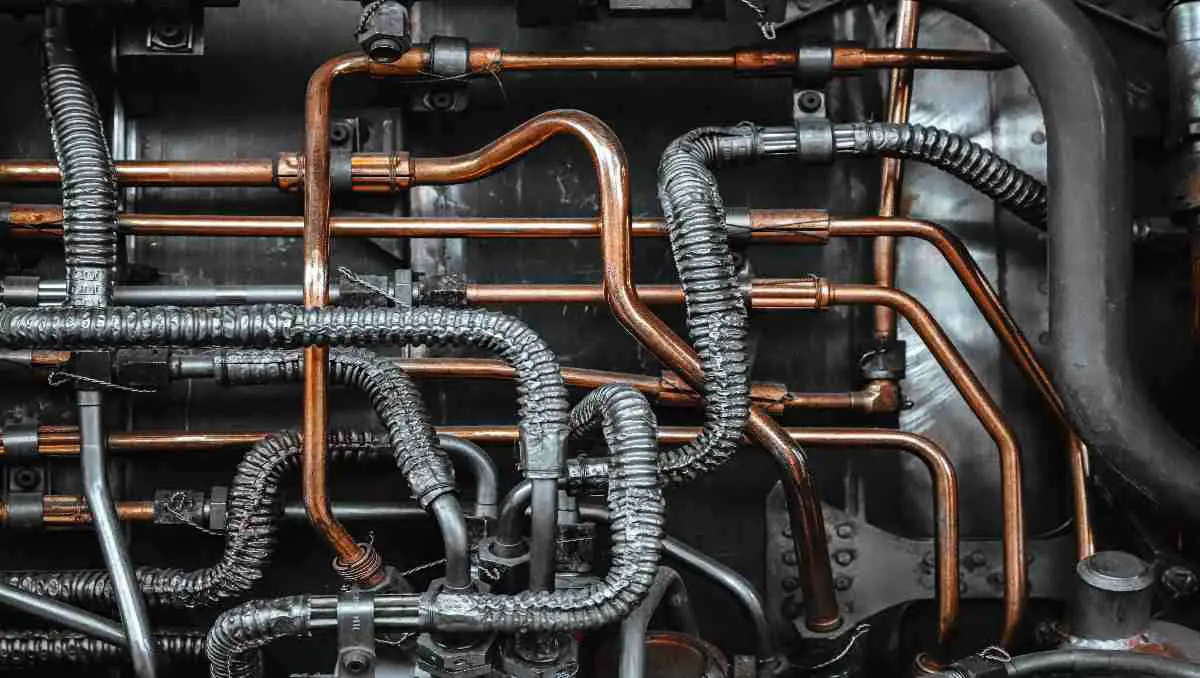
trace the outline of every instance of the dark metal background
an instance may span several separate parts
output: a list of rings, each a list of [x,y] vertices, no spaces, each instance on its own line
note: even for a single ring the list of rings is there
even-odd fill
[[[106,104],[118,93],[124,105],[125,158],[212,159],[267,156],[301,148],[304,86],[314,67],[334,54],[352,50],[359,4],[337,0],[243,0],[240,8],[207,10],[205,55],[120,58],[115,88],[108,78],[104,23],[85,24],[96,46],[87,65]],[[740,79],[727,74],[514,74],[433,88],[467,93],[466,109],[456,113],[417,111],[429,85],[355,79],[338,82],[334,117],[357,117],[370,150],[405,147],[421,154],[452,154],[476,148],[533,115],[555,108],[581,108],[607,121],[619,135],[629,156],[635,216],[659,214],[654,184],[659,154],[671,139],[696,126],[743,121],[778,125],[790,121],[792,83],[786,79]],[[417,6],[418,38],[444,33],[515,50],[715,50],[762,41],[748,14],[730,10],[730,19],[614,17],[555,28],[517,28],[510,3],[422,2]],[[903,246],[900,283],[926,301],[1009,412],[1014,412],[1026,454],[1029,525],[1034,533],[1051,530],[1065,519],[1058,435],[1032,414],[1037,406],[948,272],[926,246]],[[557,139],[494,177],[470,185],[413,189],[410,196],[335,198],[335,211],[476,216],[590,216],[597,206],[596,188],[587,153],[572,140]],[[479,282],[576,282],[600,280],[596,241],[340,242],[334,245],[333,263],[373,274],[408,265],[425,272],[460,272]],[[947,220],[969,243],[1032,338],[1045,332],[1040,242],[1024,225],[997,216],[986,201],[944,175],[912,166],[903,203],[917,215]],[[748,448],[724,470],[669,495],[669,532],[739,570],[764,590],[764,504],[775,471],[765,454]],[[1038,173],[1044,160],[1037,112],[1021,75],[929,74],[918,76],[913,118],[961,131]],[[869,336],[868,314],[844,309],[817,314],[759,313],[753,318],[757,377],[804,390],[849,390],[859,385],[855,363]],[[912,336],[907,392],[916,407],[901,417],[902,426],[927,433],[948,448],[961,472],[964,535],[990,539],[997,534],[998,492],[994,449]],[[298,282],[302,276],[299,239],[139,238],[129,246],[129,259],[171,283]],[[133,397],[110,419],[115,427],[230,430],[295,427],[301,410],[298,387],[226,391],[197,380],[156,395]],[[758,207],[826,207],[839,215],[869,214],[878,196],[878,162],[844,162],[830,170],[777,161],[720,173],[725,203]],[[861,484],[869,522],[911,538],[930,534],[926,471],[889,453],[811,450],[825,498],[840,505],[844,486]],[[543,334],[568,365],[658,374],[657,362],[620,329],[602,305],[511,308]],[[0,157],[50,156],[38,85],[38,22],[0,18],[0,63],[6,64],[0,113]],[[127,196],[138,211],[267,214],[300,214],[300,196],[267,189],[143,189]],[[125,468],[127,498],[149,498],[154,488],[226,485],[240,453],[145,456]],[[773,277],[817,273],[842,281],[866,280],[867,244],[844,239],[822,248],[753,248],[749,255],[756,274]],[[427,401],[438,423],[509,423],[515,418],[510,384],[476,382],[426,384]],[[260,595],[333,588],[326,549],[304,528],[289,527]],[[100,565],[90,533],[27,535],[0,533],[5,568],[26,565],[92,567]],[[133,530],[136,563],[194,567],[214,561],[221,541],[180,527],[144,527]],[[68,394],[47,392],[21,371],[5,370],[1,397],[7,419],[61,423],[71,420]],[[750,635],[729,600],[705,582],[688,580],[704,634],[730,652],[750,649]],[[780,44],[830,37],[880,42],[887,36],[888,11],[860,7],[781,35]],[[392,525],[374,531],[384,557],[405,568],[440,556],[429,526]],[[832,83],[830,109],[836,120],[879,118],[883,77],[863,76]],[[335,497],[408,497],[401,480],[334,466]],[[929,46],[977,47],[988,44],[974,30],[932,12],[921,30]],[[634,263],[640,282],[670,281],[675,271],[663,243],[639,240]],[[4,252],[6,267],[61,277],[53,245]],[[364,398],[338,390],[333,397],[336,424],[373,426]],[[895,421],[815,412],[788,416],[789,424],[893,425]],[[313,655],[308,644],[286,644],[289,669],[323,670],[331,654]],[[1159,393],[1179,394],[1180,373],[1165,367],[1151,374]],[[0,200],[52,201],[57,192],[3,190]],[[1169,318],[1180,293],[1178,278],[1166,270],[1167,302],[1155,296]],[[1187,359],[1187,344],[1176,334],[1150,347]],[[696,412],[663,410],[662,423],[698,423]],[[56,487],[71,491],[70,463],[57,462]],[[511,477],[513,450],[494,449],[495,458]],[[208,614],[159,614],[162,619],[206,620]],[[0,609],[0,626],[26,625]],[[680,309],[662,312],[682,330]],[[1136,45],[1124,51],[1137,57],[1155,49]],[[1132,99],[1151,118],[1155,106]]]

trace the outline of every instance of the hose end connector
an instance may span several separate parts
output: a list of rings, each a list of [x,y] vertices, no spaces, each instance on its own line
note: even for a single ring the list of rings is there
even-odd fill
[[[761,154],[765,157],[797,157],[805,162],[816,163],[826,163],[833,160],[835,147],[834,127],[828,119],[812,117],[799,119],[793,126],[764,127],[759,131]]]

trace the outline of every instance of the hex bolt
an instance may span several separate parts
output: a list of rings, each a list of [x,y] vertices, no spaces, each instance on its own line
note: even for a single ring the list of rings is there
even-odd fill
[[[343,668],[350,673],[357,674],[365,672],[371,664],[372,660],[370,653],[365,650],[357,648],[353,648],[345,651],[342,656],[341,663]]]
[[[782,556],[782,560],[785,565],[794,566],[797,564],[797,557],[794,551],[790,550],[786,550]]]
[[[852,587],[853,581],[852,577],[844,575],[838,575],[834,581],[834,586],[837,591],[847,591]]]
[[[851,565],[855,559],[856,555],[854,551],[849,549],[845,549],[835,552],[833,558],[838,565],[845,566]]]
[[[797,105],[804,113],[813,113],[821,109],[823,98],[820,93],[812,90],[807,90],[800,93],[797,99]]]
[[[855,533],[855,528],[853,524],[848,522],[844,522],[837,525],[835,529],[835,532],[838,537],[847,539],[853,537]]]
[[[798,587],[799,583],[797,578],[789,576],[784,578],[781,582],[781,586],[784,591],[789,592],[795,591]]]
[[[981,551],[974,551],[968,555],[968,564],[973,567],[980,567],[987,564],[987,558]]]

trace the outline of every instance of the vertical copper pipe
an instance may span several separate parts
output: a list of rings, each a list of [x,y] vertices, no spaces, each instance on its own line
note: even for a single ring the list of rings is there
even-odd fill
[[[329,303],[329,265],[331,190],[330,149],[329,133],[332,83],[340,75],[367,72],[370,61],[365,55],[350,54],[333,58],[320,66],[311,77],[306,92],[304,187],[304,302],[306,308],[319,308]],[[375,587],[386,577],[382,566],[370,566],[372,551],[360,545],[333,515],[327,490],[326,449],[328,429],[327,375],[328,369],[328,348],[324,346],[305,346],[304,353],[303,420],[302,427],[302,486],[303,502],[310,521],[336,552],[335,564],[340,571],[357,573],[359,583]]]
[[[1013,641],[1022,618],[1027,590],[1025,559],[1025,538],[1020,457],[1017,441],[994,400],[929,312],[915,299],[902,291],[871,285],[837,285],[829,285],[829,304],[886,305],[904,317],[917,333],[997,445],[1001,470],[1005,591],[1005,615],[1001,643],[1007,645]]]
[[[992,286],[960,240],[950,232],[930,222],[907,219],[836,219],[829,221],[830,236],[876,236],[885,234],[896,237],[915,237],[933,245],[942,255],[1017,365],[1038,390],[1039,394],[1066,434],[1076,529],[1077,554],[1081,561],[1095,552],[1094,537],[1088,495],[1088,468],[1087,449],[1066,414],[1063,402],[1024,334],[1009,313]]]
[[[631,229],[627,164],[618,139],[604,123],[580,111],[554,111],[534,118],[476,152],[450,158],[431,159],[413,158],[413,183],[450,183],[477,179],[518,158],[552,136],[566,133],[584,142],[592,156],[600,189],[601,244],[605,271],[605,295],[618,320],[653,353],[697,390],[704,388],[700,361],[691,348],[642,302],[633,286],[631,264]],[[769,450],[782,467],[793,516],[806,605],[806,624],[815,630],[830,631],[842,623],[835,596],[819,497],[803,453],[766,413],[754,406],[751,411],[749,426],[753,438]]]
[[[896,68],[891,71],[887,121],[893,123],[904,123],[908,122],[912,91],[913,71],[909,68]],[[894,158],[885,158],[882,163],[881,186],[879,215],[883,217],[895,217],[899,210],[903,177],[903,165],[901,160]],[[918,34],[920,5],[916,0],[898,0],[894,46],[900,49],[915,48]],[[896,240],[888,235],[876,238],[873,248],[873,259],[876,284],[894,288],[896,275]],[[876,337],[883,341],[894,339],[896,335],[896,315],[887,307],[877,307],[874,312],[874,328]]]

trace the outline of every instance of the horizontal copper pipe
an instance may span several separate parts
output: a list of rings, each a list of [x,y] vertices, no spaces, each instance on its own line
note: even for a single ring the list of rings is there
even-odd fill
[[[870,48],[843,47],[835,49],[833,59],[834,71],[852,71],[872,69],[908,69],[977,70],[998,70],[1012,67],[1016,64],[1007,53],[999,52],[905,48]]]
[[[601,284],[546,284],[528,283],[506,284],[482,284],[468,283],[465,288],[467,302],[473,304],[548,303],[605,303],[605,290]],[[751,307],[758,309],[816,309],[822,306],[821,291],[815,278],[789,279],[771,279],[763,278],[750,281]],[[663,305],[678,305],[684,303],[684,294],[681,286],[670,284],[637,285],[637,294],[646,304]]]
[[[599,236],[598,220],[591,218],[449,218],[415,217],[403,218],[335,217],[331,219],[331,235],[342,237],[595,238]],[[125,234],[147,236],[297,237],[302,234],[302,217],[210,215],[178,215],[126,213],[119,216],[119,226]],[[757,242],[804,243],[819,244],[827,239],[824,227],[829,217],[820,210],[750,209],[750,237]],[[61,208],[50,205],[15,204],[0,210],[0,222],[9,222],[8,236],[22,238],[61,237]],[[633,236],[659,238],[667,236],[662,218],[639,218],[632,221]]]
[[[276,176],[275,161],[268,159],[248,159],[244,160],[205,161],[123,161],[115,163],[118,181],[121,185],[152,186],[274,186]],[[61,181],[57,163],[53,161],[0,161],[0,183],[13,184],[53,184]]]
[[[43,500],[43,523],[48,526],[73,526],[90,524],[91,518],[85,497],[68,495],[44,495]],[[122,501],[116,503],[118,518],[123,521],[132,522],[152,522],[154,518],[154,501]]]
[[[929,471],[933,480],[937,555],[937,596],[939,603],[939,635],[947,638],[956,621],[958,610],[958,498],[956,473],[946,453],[934,442],[917,434],[885,429],[790,428],[786,432],[798,444],[837,448],[872,447],[894,449],[919,458]],[[140,431],[110,434],[109,445],[114,452],[150,452],[216,451],[251,445],[267,436],[269,432],[198,432]],[[438,433],[458,436],[481,445],[516,445],[519,441],[519,429],[510,425],[488,425],[484,426],[442,426],[437,428]],[[75,525],[87,522],[86,503],[79,497],[47,497],[47,522]],[[685,444],[695,439],[702,429],[696,427],[664,426],[659,428],[659,443],[664,444]],[[153,502],[119,502],[119,510],[123,520],[153,521]],[[58,434],[78,442],[73,427],[42,427],[43,436]],[[0,520],[4,520],[6,507],[0,503]]]

